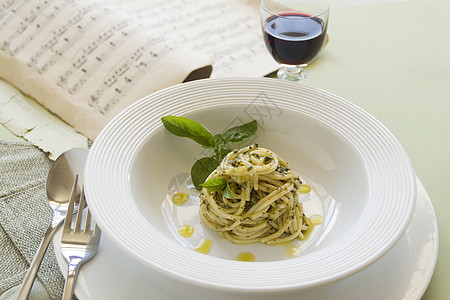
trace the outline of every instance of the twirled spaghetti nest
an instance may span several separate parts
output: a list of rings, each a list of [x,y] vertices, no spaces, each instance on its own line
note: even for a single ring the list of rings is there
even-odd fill
[[[298,175],[289,168],[288,164],[275,153],[267,149],[253,145],[229,153],[222,161],[215,171],[211,173],[207,180],[214,178],[221,177],[225,179],[234,195],[230,198],[226,198],[223,191],[210,191],[203,187],[201,196],[200,213],[201,218],[208,227],[219,232],[222,236],[235,243],[242,244],[260,242],[268,244],[283,243],[297,238],[303,239],[303,232],[309,228],[309,220],[303,213],[302,204],[298,202],[298,191],[302,183]]]

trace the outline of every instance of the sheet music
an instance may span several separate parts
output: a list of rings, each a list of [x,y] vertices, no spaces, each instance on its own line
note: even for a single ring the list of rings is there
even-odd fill
[[[25,94],[30,96],[92,140],[112,117],[132,103],[153,92],[181,82],[194,70],[213,64],[212,77],[235,76],[262,76],[276,69],[277,65],[269,55],[264,47],[259,21],[258,2],[254,0],[170,0],[102,0],[98,1],[78,0],[0,0],[0,77],[13,85]]]
[[[182,82],[192,71],[213,63],[209,57],[180,49],[175,49],[160,39],[160,34],[155,34],[149,30],[145,30],[129,16],[120,12],[105,1],[82,1],[66,0],[28,1],[1,1],[0,28],[0,61],[1,77],[24,93],[33,97],[85,135],[93,139],[109,120],[116,114],[130,104],[154,91]]]
[[[173,47],[182,46],[211,55],[214,61],[214,68],[211,77],[240,76],[263,76],[277,69],[278,65],[269,54],[264,44],[260,22],[258,0],[185,0],[173,1],[155,0],[151,1],[145,0],[111,0],[111,4],[120,10],[126,12],[141,24],[143,28],[153,28],[158,27],[158,31],[162,38],[168,40]],[[152,16],[163,13],[161,18],[157,20]]]

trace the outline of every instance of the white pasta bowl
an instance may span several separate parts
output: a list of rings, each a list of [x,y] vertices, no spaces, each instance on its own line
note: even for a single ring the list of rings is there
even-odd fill
[[[111,121],[98,136],[90,150],[85,173],[86,194],[90,208],[104,233],[127,254],[163,277],[187,285],[240,295],[260,295],[267,292],[282,294],[291,293],[332,283],[353,275],[381,258],[399,239],[409,223],[415,203],[415,176],[407,155],[395,137],[378,121],[366,112],[342,98],[314,88],[273,79],[230,78],[202,80],[175,86],[150,95],[126,109]],[[277,153],[312,187],[312,194],[301,198],[307,215],[320,214],[325,220],[306,241],[297,241],[292,253],[292,245],[269,246],[265,245],[234,245],[200,223],[196,191],[188,185],[188,173],[195,160],[209,154],[192,141],[171,135],[163,126],[160,119],[167,115],[185,116],[202,123],[214,133],[220,133],[228,128],[255,119],[260,126],[253,141]],[[180,206],[172,205],[170,196],[178,190],[190,194],[189,202]],[[213,241],[211,253],[203,254],[193,250],[200,241],[207,238]],[[195,233],[191,238],[183,238],[176,232],[179,225],[193,225]],[[237,261],[236,256],[243,252],[250,252],[255,255],[255,262]]]

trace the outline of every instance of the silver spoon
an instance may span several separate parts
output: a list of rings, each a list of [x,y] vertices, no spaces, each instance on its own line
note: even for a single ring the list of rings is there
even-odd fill
[[[49,243],[56,231],[63,222],[66,215],[69,200],[75,176],[78,175],[78,187],[83,186],[83,177],[84,167],[88,152],[88,149],[82,148],[74,148],[65,152],[58,157],[51,167],[48,175],[46,184],[47,196],[50,205],[53,210],[53,216],[51,224],[48,228],[35,256],[31,263],[17,297],[17,300],[23,300],[27,299],[32,287],[38,270]],[[79,189],[76,193],[80,193]]]

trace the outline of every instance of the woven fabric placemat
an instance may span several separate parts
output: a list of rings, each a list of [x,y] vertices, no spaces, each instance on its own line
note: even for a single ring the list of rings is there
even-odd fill
[[[51,222],[52,216],[52,211],[48,203],[46,195],[46,179],[52,163],[44,152],[27,142],[0,141],[0,273],[0,300],[8,299],[15,299],[28,268],[47,229]],[[47,250],[38,272],[37,278],[33,286],[29,299],[61,299],[64,284],[64,280],[57,263],[52,242]]]

